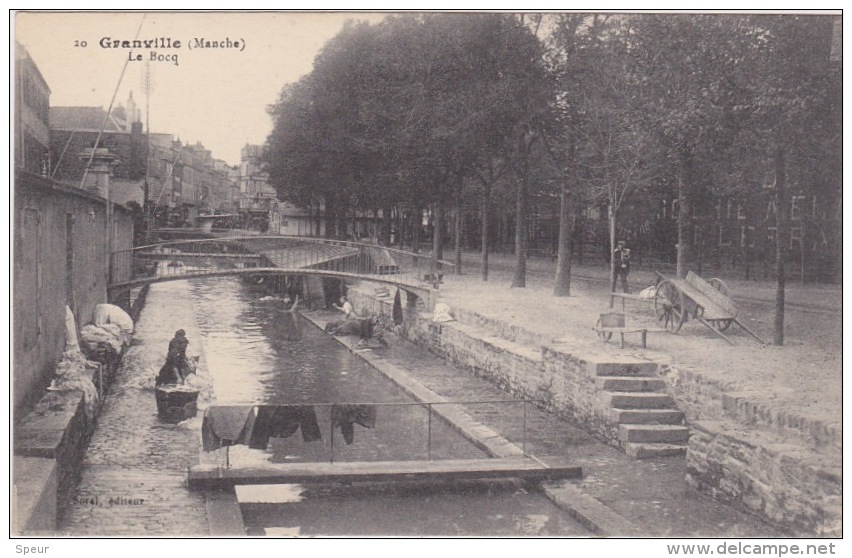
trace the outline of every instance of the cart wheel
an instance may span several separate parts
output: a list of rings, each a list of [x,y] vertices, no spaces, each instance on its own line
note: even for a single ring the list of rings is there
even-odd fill
[[[655,295],[655,312],[659,321],[664,323],[664,327],[672,333],[677,333],[680,329],[686,318],[686,313],[683,294],[677,286],[669,280],[664,280],[658,286]]]
[[[612,336],[612,332],[600,331],[598,331],[597,334],[600,339],[605,342],[609,340]],[[599,318],[596,323],[596,327],[601,327],[601,322],[600,318]]]
[[[718,278],[712,278],[708,280],[708,283],[721,293],[727,296],[729,295],[729,290],[727,286],[724,281]],[[730,326],[729,322],[726,328]]]

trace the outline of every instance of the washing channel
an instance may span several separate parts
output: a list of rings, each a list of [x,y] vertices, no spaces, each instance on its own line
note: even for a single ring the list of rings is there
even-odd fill
[[[282,299],[234,277],[217,280],[190,282],[190,292],[209,377],[213,386],[214,405],[310,405],[314,436],[305,436],[305,430],[285,438],[271,438],[265,448],[253,449],[243,444],[203,453],[200,461],[227,468],[267,463],[480,459],[487,456],[432,412],[427,405],[418,405],[402,390],[303,317],[288,311]],[[240,486],[236,489],[247,534],[318,536],[446,536],[467,535],[490,536],[584,536],[588,532],[536,490],[513,480],[426,483],[378,483]],[[368,428],[356,421],[346,438],[333,418],[333,404],[364,404],[375,415]],[[521,403],[506,401],[478,405],[492,412],[516,415],[519,424],[525,411]],[[417,366],[417,349],[411,348],[412,365]]]

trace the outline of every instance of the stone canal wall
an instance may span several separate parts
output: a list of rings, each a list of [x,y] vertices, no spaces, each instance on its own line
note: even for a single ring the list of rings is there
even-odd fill
[[[65,343],[65,307],[70,306],[80,328],[93,319],[96,305],[107,301],[107,274],[105,270],[105,236],[106,200],[92,193],[19,170],[15,175],[14,217],[13,320],[15,327],[12,377],[14,382],[13,399],[15,419],[31,410],[50,381],[55,363],[61,358]],[[113,248],[119,250],[132,247],[133,221],[130,212],[120,205],[115,205]],[[130,273],[130,269],[117,266],[112,271],[120,277]]]
[[[608,377],[615,368],[628,377],[644,374],[650,366],[664,385],[665,395],[673,397],[673,405],[689,426],[685,473],[687,483],[706,494],[757,515],[791,533],[802,536],[840,536],[842,532],[842,512],[841,425],[827,425],[790,416],[760,406],[697,373],[680,370],[641,359],[614,358],[598,345],[580,341],[547,339],[516,326],[459,309],[452,309],[456,322],[434,323],[423,305],[403,295],[405,321],[397,330],[404,336],[480,376],[485,377],[512,395],[539,400],[542,407],[573,421],[602,440],[631,453],[630,434],[619,421],[619,411],[601,376]],[[391,326],[393,295],[378,296],[368,286],[349,289],[348,295],[359,311],[375,315]],[[634,447],[635,456],[648,456]]]
[[[13,511],[15,532],[21,534],[38,534],[55,530],[58,517],[68,505],[79,478],[80,467],[95,427],[96,418],[120,363],[120,355],[107,358],[97,369],[87,369],[86,374],[98,390],[98,400],[93,409],[88,409],[83,391],[48,391],[30,412],[14,426]]]
[[[455,364],[489,380],[511,395],[536,401],[538,406],[575,421],[611,445],[624,449],[625,439],[620,434],[619,424],[614,416],[611,398],[599,388],[599,379],[613,373],[630,374],[645,370],[655,370],[657,365],[640,359],[593,354],[579,355],[575,347],[548,339],[548,346],[543,344],[544,338],[512,325],[499,322],[471,313],[458,314],[459,320],[441,324],[433,322],[431,315],[422,311],[422,305],[405,304],[405,321],[400,330],[404,337],[443,356]],[[392,315],[393,296],[376,297],[369,288],[349,288],[348,295],[360,313],[378,315],[383,322]]]
[[[764,431],[741,426],[730,421],[695,421],[690,424],[693,433],[689,441],[686,477],[688,484],[705,493],[756,514],[798,536],[842,537],[842,471],[839,460],[833,463],[823,456],[805,448],[801,444],[787,443]]]

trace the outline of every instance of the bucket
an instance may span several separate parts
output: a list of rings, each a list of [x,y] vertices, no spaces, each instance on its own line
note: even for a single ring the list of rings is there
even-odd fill
[[[161,419],[170,422],[175,423],[195,417],[197,413],[197,399],[199,394],[198,390],[182,386],[162,386],[157,388],[155,392],[158,415]]]

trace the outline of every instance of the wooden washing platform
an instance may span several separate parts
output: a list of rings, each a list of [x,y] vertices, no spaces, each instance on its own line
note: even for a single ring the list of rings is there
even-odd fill
[[[309,483],[391,482],[418,481],[446,481],[476,479],[520,478],[537,481],[582,477],[582,467],[569,464],[565,457],[517,457],[452,460],[317,463],[272,463],[261,466],[221,468],[215,465],[201,464],[189,468],[188,484],[190,489],[228,488],[238,485]]]

